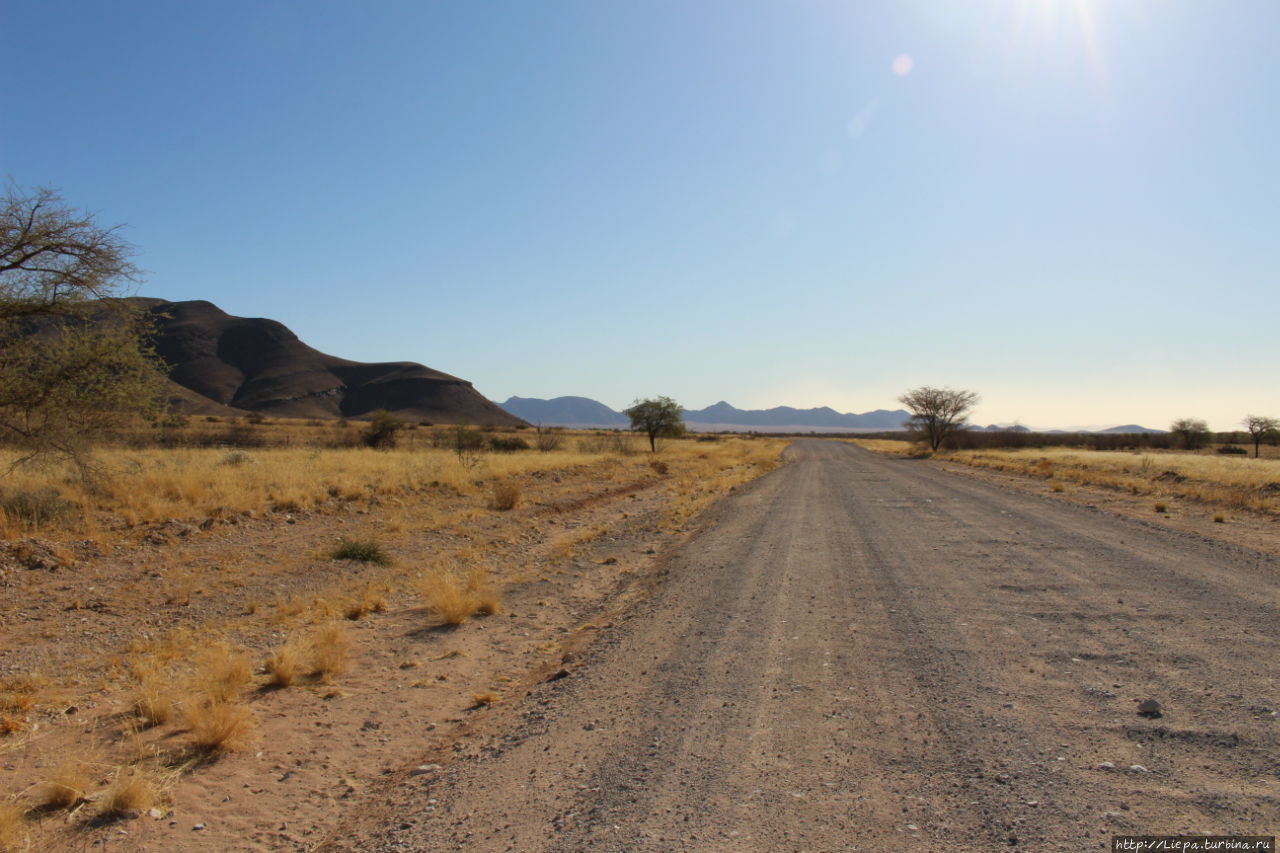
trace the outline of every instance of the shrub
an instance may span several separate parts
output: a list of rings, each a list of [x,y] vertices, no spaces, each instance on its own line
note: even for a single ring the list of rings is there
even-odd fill
[[[1156,502],[1154,506],[1155,512],[1160,513],[1167,513],[1167,505],[1162,502]]]
[[[1220,446],[1217,450],[1218,454],[1229,455],[1248,455],[1247,449],[1243,447],[1232,445],[1227,445],[1225,446]]]
[[[649,467],[659,475],[666,475],[669,471],[669,467],[666,462],[658,460],[651,460],[649,463]]]
[[[19,521],[34,527],[62,520],[71,514],[74,506],[53,489],[41,489],[28,491],[18,491],[0,498],[0,507],[8,518]]]
[[[360,562],[372,563],[385,566],[390,564],[390,558],[376,542],[367,541],[348,540],[344,538],[340,540],[339,544],[330,554],[330,558],[334,560],[350,560]]]
[[[490,508],[499,511],[507,511],[513,509],[519,502],[521,495],[521,488],[518,483],[511,481],[494,483]]]
[[[377,449],[390,449],[396,446],[399,432],[407,427],[406,423],[383,409],[379,409],[373,413],[368,429],[363,434],[363,441],[367,446]]]
[[[455,426],[451,439],[450,447],[459,454],[469,451],[475,452],[483,449],[485,442],[483,434],[478,430],[460,424]]]
[[[548,452],[560,449],[563,444],[563,435],[559,432],[551,428],[544,427],[540,424],[536,425],[535,444],[536,449],[541,452]]]
[[[530,449],[529,444],[521,438],[515,437],[495,437],[490,439],[490,448],[495,451],[500,452],[513,452]]]

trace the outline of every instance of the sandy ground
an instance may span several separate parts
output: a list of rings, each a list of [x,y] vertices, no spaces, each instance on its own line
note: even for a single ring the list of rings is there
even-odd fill
[[[946,472],[928,463],[883,457],[835,442],[800,441],[788,451],[792,463],[748,486],[713,510],[704,530],[672,550],[662,563],[663,581],[583,652],[567,677],[535,684],[473,729],[470,737],[429,755],[428,768],[379,779],[333,831],[321,850],[616,851],[734,850],[782,851],[1105,850],[1116,833],[1276,834],[1280,829],[1280,720],[1280,561],[1267,553]],[[1140,715],[1139,702],[1157,699],[1160,716]]]
[[[89,545],[70,562],[50,555],[47,567],[8,567],[0,610],[0,675],[39,672],[42,684],[30,727],[0,740],[0,792],[28,806],[40,797],[40,783],[69,758],[82,759],[89,771],[87,801],[73,811],[35,812],[23,850],[93,849],[171,851],[310,850],[347,814],[361,809],[382,785],[441,759],[543,679],[578,668],[573,655],[651,585],[654,559],[681,530],[664,521],[667,482],[638,458],[636,475],[605,478],[595,468],[530,476],[519,508],[502,513],[483,509],[483,498],[430,494],[431,524],[418,524],[411,506],[351,504],[314,512],[236,518],[207,528],[174,522],[137,535],[139,544]],[[289,689],[269,690],[260,671],[245,696],[255,727],[243,747],[178,769],[188,735],[180,716],[167,725],[132,733],[128,665],[160,649],[191,655],[215,639],[229,639],[259,663],[291,634],[307,631],[320,601],[337,606],[367,583],[387,590],[388,609],[351,622],[338,616],[353,641],[348,663],[329,685],[304,680]],[[502,612],[447,628],[414,596],[409,575],[434,555],[469,552],[505,585]],[[156,805],[110,821],[91,818],[120,767],[140,760],[163,793]],[[390,568],[328,559],[326,553],[341,536],[385,542],[394,561]]]

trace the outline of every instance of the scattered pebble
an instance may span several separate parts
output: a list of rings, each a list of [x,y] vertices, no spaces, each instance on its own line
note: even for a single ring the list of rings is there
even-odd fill
[[[1159,702],[1149,697],[1138,705],[1137,712],[1140,716],[1151,718],[1158,718],[1162,717],[1162,707]]]
[[[441,766],[437,764],[426,764],[416,767],[410,774],[410,776],[419,776],[440,771],[441,770]]]
[[[1107,770],[1112,770],[1116,769],[1116,765],[1112,762],[1109,761],[1105,761],[1098,764],[1098,769]]]
[[[1132,772],[1139,773],[1146,773],[1150,771],[1142,765],[1138,764],[1133,764],[1129,766],[1128,770]]]

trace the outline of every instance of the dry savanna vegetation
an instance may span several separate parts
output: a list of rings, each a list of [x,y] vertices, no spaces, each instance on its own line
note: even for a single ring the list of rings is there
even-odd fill
[[[1046,482],[1053,493],[1067,493],[1079,487],[1096,487],[1146,501],[1150,511],[1164,515],[1176,511],[1211,516],[1216,523],[1225,523],[1233,512],[1245,512],[1280,518],[1280,456],[1273,455],[1255,459],[1240,454],[1218,453],[1214,447],[1195,452],[1149,450],[1141,451],[1105,451],[1056,447],[949,451],[933,455],[938,460],[1014,474]],[[856,443],[881,453],[918,454],[918,446],[903,441],[858,439]]]
[[[0,486],[0,849],[67,843],[61,832],[105,832],[122,820],[168,828],[162,817],[220,805],[208,792],[222,774],[254,771],[253,755],[320,751],[310,739],[354,719],[357,733],[394,744],[387,725],[363,719],[393,700],[450,726],[495,704],[534,669],[592,633],[586,616],[641,595],[644,560],[661,538],[684,532],[719,495],[779,465],[783,441],[757,437],[705,436],[663,441],[652,455],[643,437],[617,433],[553,432],[554,442],[522,432],[420,426],[395,449],[376,450],[335,440],[360,426],[274,421],[257,424],[200,419],[167,429],[161,447],[134,439],[95,450],[96,480],[72,468],[16,466]],[[240,446],[210,446],[209,435],[234,429]]]

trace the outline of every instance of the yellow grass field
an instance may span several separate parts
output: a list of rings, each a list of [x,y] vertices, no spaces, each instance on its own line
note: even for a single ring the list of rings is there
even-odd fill
[[[696,436],[660,442],[655,455],[641,436],[606,432],[562,432],[553,450],[450,449],[455,427],[418,428],[395,450],[342,446],[336,431],[358,434],[359,426],[232,423],[248,447],[209,446],[200,431],[229,425],[200,421],[162,447],[124,443],[95,453],[101,476],[88,484],[71,467],[13,467],[0,481],[0,752],[9,764],[0,769],[0,830],[18,843],[64,844],[57,822],[40,822],[45,813],[67,812],[69,828],[199,796],[182,781],[219,756],[265,740],[306,735],[285,725],[286,707],[305,706],[309,715],[342,696],[353,720],[371,703],[434,688],[427,707],[441,725],[458,709],[489,705],[510,681],[582,629],[581,609],[625,606],[612,600],[630,574],[642,577],[657,550],[638,546],[686,530],[717,497],[779,465],[786,440],[746,436]],[[494,439],[535,443],[533,431],[470,431],[492,449]],[[442,630],[507,612],[516,601],[521,615],[488,620],[470,633]],[[87,757],[91,775],[60,771],[66,756]],[[0,471],[10,467],[14,456],[0,451]]]
[[[1016,449],[951,451],[937,454],[933,458],[976,467],[1032,476],[1060,483],[1106,487],[1137,496],[1190,499],[1230,509],[1244,509],[1280,514],[1280,458],[1255,458],[1213,453],[1100,451],[1064,448]],[[914,446],[905,441],[855,440],[859,445],[884,453],[914,453]]]

